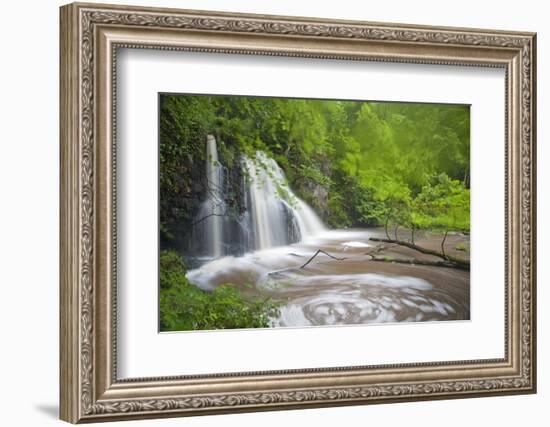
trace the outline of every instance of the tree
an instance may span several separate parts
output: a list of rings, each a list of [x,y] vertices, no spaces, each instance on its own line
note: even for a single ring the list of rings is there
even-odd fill
[[[416,225],[420,228],[426,228],[440,230],[445,233],[441,243],[441,250],[445,257],[445,243],[447,236],[450,231],[469,231],[470,227],[470,191],[464,187],[461,181],[451,179],[444,172],[431,177],[415,199],[413,204],[414,208],[414,220]]]

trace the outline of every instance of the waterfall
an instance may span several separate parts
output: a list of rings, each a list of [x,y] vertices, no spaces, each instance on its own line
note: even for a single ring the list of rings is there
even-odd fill
[[[206,141],[206,174],[208,183],[204,200],[200,207],[198,215],[202,252],[210,257],[216,258],[227,254],[236,254],[296,243],[326,230],[321,220],[310,206],[295,195],[289,186],[283,171],[275,161],[259,150],[252,159],[244,155],[241,159],[241,191],[243,195],[244,212],[240,218],[226,217],[224,167],[219,163],[216,141],[212,135],[208,135]],[[228,175],[228,181],[233,179]]]
[[[218,158],[218,153],[215,137],[209,134],[206,139],[206,175],[207,179],[206,192],[206,198],[201,206],[199,214],[202,224],[202,228],[205,241],[205,247],[207,254],[213,257],[218,257],[223,255],[222,249],[223,243],[223,216],[225,208],[225,204],[222,191],[223,189],[223,170]]]
[[[262,249],[294,243],[321,232],[325,230],[323,223],[311,207],[295,195],[288,185],[283,172],[274,159],[268,157],[262,152],[258,151],[254,159],[244,157],[244,163],[248,174],[251,221],[254,239],[254,249]]]
[[[294,196],[296,200],[297,207],[296,212],[296,216],[298,223],[302,239],[306,237],[312,236],[321,233],[326,230],[325,226],[319,217],[311,207],[306,203],[298,197]]]
[[[255,159],[243,158],[248,176],[249,206],[253,238],[253,249],[265,249],[290,243],[289,232],[296,234],[297,226],[290,214],[291,208],[287,202],[279,196],[279,192],[284,188],[285,180],[280,169],[273,159],[268,158],[265,154],[258,152]]]

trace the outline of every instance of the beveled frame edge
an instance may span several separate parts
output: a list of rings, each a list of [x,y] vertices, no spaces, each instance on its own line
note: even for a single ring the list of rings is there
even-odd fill
[[[536,388],[535,293],[535,54],[536,36],[531,33],[445,28],[303,18],[190,11],[92,4],[73,4],[61,7],[60,135],[61,139],[60,294],[60,348],[61,418],[74,423],[91,421],[357,404],[533,392]],[[474,364],[449,363],[420,366],[382,367],[371,370],[338,370],[262,376],[225,376],[188,380],[175,378],[145,379],[132,382],[117,382],[111,357],[112,301],[105,280],[111,272],[107,248],[117,243],[111,240],[112,222],[107,214],[112,207],[112,153],[105,149],[113,124],[111,70],[117,46],[144,47],[147,43],[136,43],[136,34],[141,31],[141,37],[150,37],[152,30],[160,34],[150,46],[175,49],[165,41],[182,33],[195,37],[195,50],[225,51],[200,44],[200,40],[226,39],[230,41],[225,50],[259,53],[253,45],[268,36],[290,47],[278,46],[283,55],[303,56],[317,48],[316,57],[335,57],[337,53],[326,54],[328,44],[349,59],[359,54],[366,43],[383,57],[385,49],[403,48],[390,59],[411,62],[423,51],[440,51],[441,62],[457,63],[457,53],[469,52],[467,63],[493,62],[506,65],[508,72],[508,155],[515,164],[509,164],[508,187],[512,202],[507,226],[512,232],[510,267],[505,274],[513,277],[509,284],[510,345],[506,361]],[[429,371],[439,379],[426,380],[425,373]],[[131,38],[123,32],[131,29]],[[236,49],[245,41],[245,49]],[[442,371],[449,378],[441,380]]]

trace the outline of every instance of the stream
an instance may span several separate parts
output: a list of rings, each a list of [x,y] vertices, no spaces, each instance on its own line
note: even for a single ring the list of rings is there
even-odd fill
[[[429,258],[412,250],[394,245],[381,251],[379,245],[369,241],[369,237],[383,237],[383,229],[338,230],[326,231],[294,244],[251,252],[241,256],[227,256],[211,260],[186,274],[190,282],[205,290],[211,290],[224,283],[233,283],[244,293],[256,297],[269,297],[281,304],[280,316],[272,320],[273,326],[284,327],[301,327],[305,326],[453,320],[469,320],[469,273],[455,269],[371,261],[366,253],[375,248],[381,256]],[[320,252],[306,267],[301,268],[320,248],[338,259],[333,259]],[[448,241],[464,240],[464,236],[453,236]],[[430,236],[423,238],[425,245],[430,243]],[[435,245],[439,240],[434,236],[432,240]]]

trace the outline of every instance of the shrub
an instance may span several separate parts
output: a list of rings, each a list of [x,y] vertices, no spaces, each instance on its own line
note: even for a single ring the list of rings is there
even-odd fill
[[[268,299],[256,300],[251,300],[244,297],[241,292],[230,284],[221,285],[211,292],[204,291],[191,284],[185,276],[186,268],[181,258],[175,251],[163,251],[160,256],[160,331],[174,331],[269,327],[272,318],[278,315],[278,305]]]

